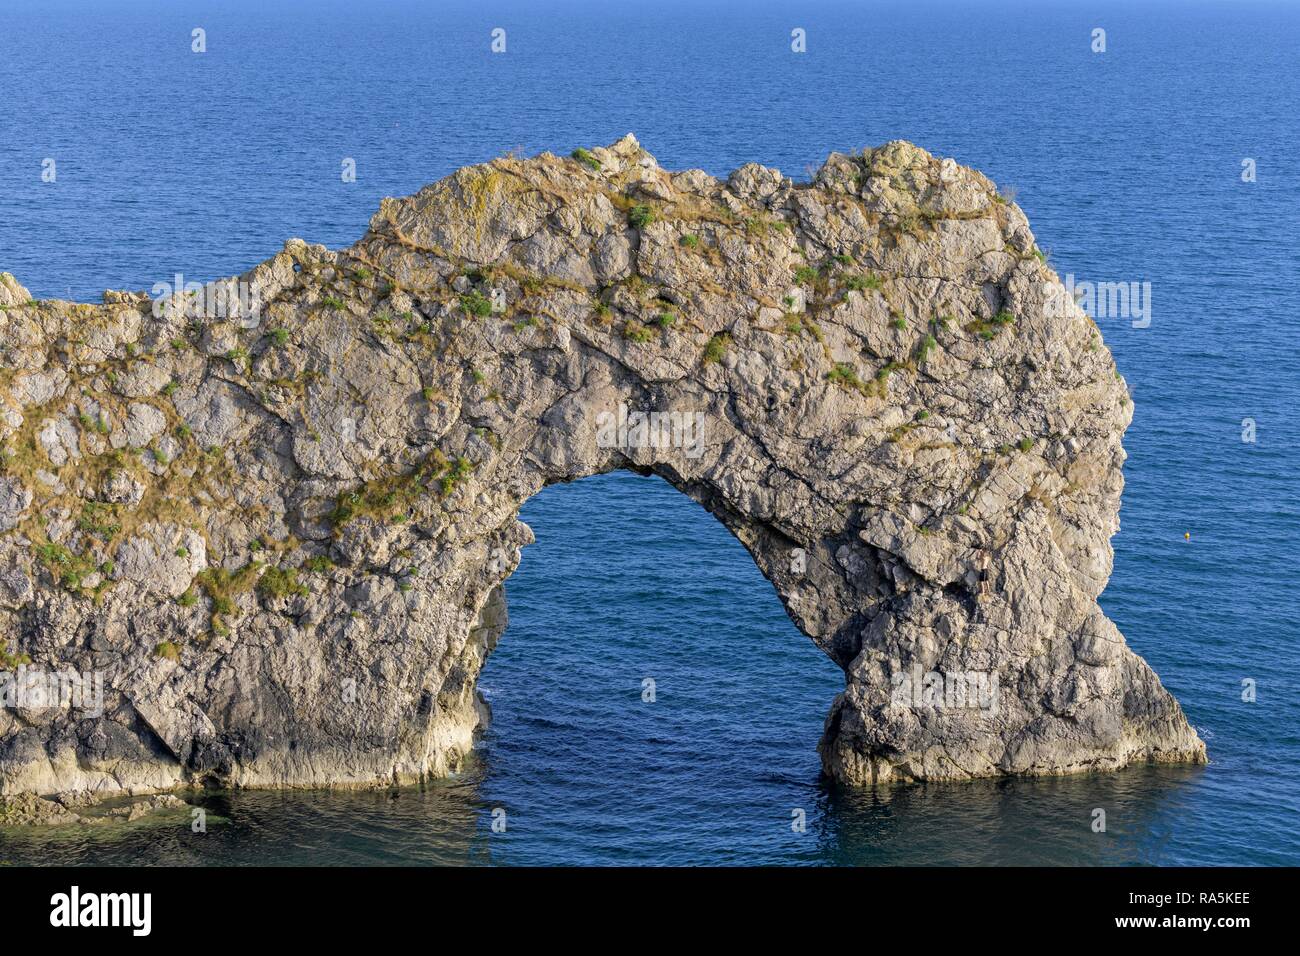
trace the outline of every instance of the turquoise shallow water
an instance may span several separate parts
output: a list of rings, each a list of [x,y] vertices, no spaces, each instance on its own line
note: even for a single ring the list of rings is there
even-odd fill
[[[274,252],[290,234],[336,246],[354,241],[381,196],[406,194],[460,166],[517,146],[527,153],[609,142],[632,129],[665,166],[720,173],[755,159],[800,176],[829,152],[905,137],[1011,185],[1059,272],[1099,281],[1152,282],[1152,325],[1100,321],[1136,402],[1114,576],[1101,601],[1135,648],[1150,661],[1206,738],[1213,764],[1201,770],[1136,769],[1105,777],[908,788],[861,798],[828,792],[817,780],[816,739],[841,675],[790,623],[745,551],[705,512],[657,480],[617,474],[546,490],[524,510],[539,539],[508,586],[512,623],[481,679],[496,716],[471,772],[421,793],[212,795],[207,835],[168,823],[75,834],[0,834],[0,862],[984,863],[1300,863],[1297,633],[1290,599],[1297,549],[1297,334],[1290,296],[1300,268],[1294,238],[1300,211],[1300,8],[1284,3],[1134,3],[662,4],[628,13],[593,4],[163,4],[12,0],[0,10],[0,263],[40,296],[94,298],[104,287],[146,288],[178,271],[198,280],[235,273]],[[489,54],[489,30],[507,29],[508,53]],[[789,53],[789,31],[807,29],[809,53]],[[190,30],[207,29],[209,53],[190,54]],[[1107,53],[1089,52],[1092,28],[1107,29]],[[1107,833],[1090,832],[1092,808],[1107,808]],[[342,158],[357,160],[358,182],[339,180]],[[56,159],[58,182],[40,182],[42,159]],[[507,832],[490,832],[493,808],[507,811]],[[1245,678],[1258,681],[1258,702],[1240,701]],[[1240,181],[1245,157],[1257,160],[1258,181]],[[791,810],[806,811],[807,833],[791,832]],[[656,680],[656,702],[641,702],[643,678]],[[1257,441],[1241,441],[1242,418],[1256,421]]]

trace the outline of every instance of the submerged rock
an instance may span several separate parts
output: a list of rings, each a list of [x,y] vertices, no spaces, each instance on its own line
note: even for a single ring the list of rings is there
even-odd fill
[[[117,823],[131,823],[164,811],[190,810],[189,804],[170,794],[162,793],[130,798],[114,798],[105,803],[101,795],[75,792],[59,794],[54,799],[29,793],[20,793],[10,796],[0,797],[0,827],[13,826],[90,826]]]
[[[8,702],[0,711],[0,794],[141,793],[191,784],[270,787],[381,786],[448,774],[461,765],[488,711],[474,689],[479,670],[506,625],[503,587],[532,533],[516,518],[521,504],[546,485],[621,468],[657,474],[713,512],[747,547],[802,631],[845,670],[820,746],[825,772],[846,784],[1115,769],[1134,761],[1203,762],[1205,750],[1175,701],[1096,605],[1111,569],[1130,401],[1109,353],[1038,251],[1024,216],[981,175],[903,142],[829,159],[808,185],[752,163],[721,182],[699,171],[669,174],[630,135],[610,147],[470,166],[406,199],[386,199],[362,239],[341,252],[291,239],[276,256],[237,279],[151,301],[145,293],[109,292],[101,305],[31,300],[12,275],[0,275],[0,647]]]

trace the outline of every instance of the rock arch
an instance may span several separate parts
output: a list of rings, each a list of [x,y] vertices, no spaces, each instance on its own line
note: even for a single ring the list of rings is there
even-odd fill
[[[102,714],[68,704],[0,709],[0,793],[139,792],[204,781],[233,786],[373,786],[445,774],[460,764],[483,717],[475,676],[506,624],[502,585],[531,534],[516,518],[521,504],[545,485],[624,467],[658,474],[709,509],[744,543],[802,631],[846,671],[820,747],[826,773],[845,784],[1114,769],[1135,761],[1203,762],[1205,750],[1178,706],[1095,603],[1110,574],[1129,398],[1094,324],[1062,292],[1020,212],[981,175],[900,141],[853,156],[833,154],[807,186],[751,163],[721,182],[697,170],[669,174],[630,136],[609,147],[470,166],[406,199],[385,200],[362,240],[337,253],[296,240],[245,276],[155,302],[143,293],[106,293],[103,305],[32,300],[10,275],[0,280],[0,443],[0,644],[9,668],[103,676]],[[636,412],[672,415],[659,441],[636,429]]]

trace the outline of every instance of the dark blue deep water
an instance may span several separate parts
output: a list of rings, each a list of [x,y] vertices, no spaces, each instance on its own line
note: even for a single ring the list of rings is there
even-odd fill
[[[792,625],[742,547],[705,512],[658,480],[618,474],[546,490],[523,513],[539,538],[508,585],[512,623],[481,678],[496,715],[473,770],[441,785],[393,794],[211,794],[209,833],[157,820],[108,832],[0,835],[0,862],[387,863],[1053,863],[1300,864],[1300,714],[1296,615],[1300,335],[1293,296],[1300,270],[1300,7],[1282,2],[1126,2],[653,3],[622,11],[617,3],[249,2],[5,0],[0,7],[0,264],[40,297],[95,299],[104,288],[144,289],[179,272],[199,280],[238,273],[275,252],[289,235],[341,247],[357,239],[382,195],[405,195],[455,169],[510,150],[567,152],[634,132],[665,166],[720,173],[753,159],[802,177],[829,153],[904,138],[981,169],[1015,193],[1058,271],[1089,280],[1152,283],[1152,324],[1100,320],[1136,401],[1114,575],[1102,604],[1179,699],[1207,742],[1213,763],[1202,770],[1140,769],[1086,778],[903,788],[857,798],[821,786],[814,745],[842,676]],[[494,27],[506,29],[507,53],[488,51]],[[208,53],[191,53],[191,30],[206,29]],[[793,28],[807,30],[807,54],[790,52]],[[1107,833],[1090,831],[1094,807],[1107,809]],[[507,832],[491,832],[493,809],[506,810]],[[1107,30],[1106,53],[1089,48],[1096,27]],[[357,182],[340,180],[343,159],[356,160]],[[794,809],[806,811],[807,833],[791,831]],[[1242,160],[1255,160],[1257,181],[1242,182]],[[41,182],[44,159],[55,160],[56,182]],[[1254,704],[1240,699],[1247,678],[1259,688]],[[640,698],[645,677],[657,685],[653,704]],[[1255,421],[1256,441],[1242,441],[1245,418]]]

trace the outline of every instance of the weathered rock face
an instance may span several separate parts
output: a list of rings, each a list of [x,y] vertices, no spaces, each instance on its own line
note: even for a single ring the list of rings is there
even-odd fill
[[[143,792],[192,783],[285,787],[391,784],[454,771],[486,716],[474,681],[506,622],[502,586],[532,534],[516,519],[521,504],[546,485],[625,467],[660,475],[713,512],[748,548],[801,629],[846,672],[820,747],[826,772],[845,783],[1114,769],[1136,760],[1203,762],[1205,749],[1151,669],[1131,651],[1094,600],[1108,581],[1121,487],[1121,436],[1131,414],[1125,388],[1090,318],[1063,299],[1022,214],[981,175],[904,143],[830,159],[807,186],[751,164],[720,182],[699,171],[667,173],[629,136],[608,149],[469,167],[405,200],[386,200],[359,243],[338,253],[297,241],[217,295],[106,294],[104,305],[34,301],[9,275],[0,280],[0,651],[19,678],[73,672],[85,678],[53,701],[13,697],[0,712],[0,793]],[[103,681],[99,707],[83,691],[95,674]]]

